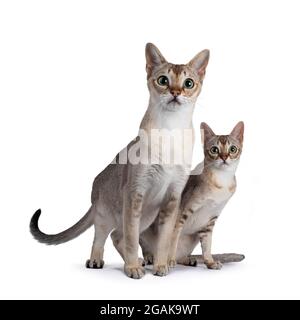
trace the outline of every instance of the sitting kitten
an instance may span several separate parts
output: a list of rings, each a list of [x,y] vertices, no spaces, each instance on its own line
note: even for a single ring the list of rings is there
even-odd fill
[[[220,269],[222,266],[221,262],[214,259],[211,253],[212,234],[214,225],[226,204],[235,192],[236,184],[235,172],[237,168],[242,151],[243,141],[244,126],[243,122],[239,122],[229,135],[215,135],[211,128],[205,123],[201,124],[204,143],[204,151],[205,157],[203,170],[200,175],[193,175],[191,174],[182,195],[181,212],[177,220],[169,257],[171,266],[174,266],[176,261],[181,264],[188,265],[196,265],[198,256],[191,256],[192,251],[200,241],[202,248],[203,260],[208,269]],[[238,260],[242,260],[244,256],[239,257],[234,257]]]

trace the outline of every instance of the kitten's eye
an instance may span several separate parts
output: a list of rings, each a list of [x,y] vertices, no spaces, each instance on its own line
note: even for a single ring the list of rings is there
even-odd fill
[[[230,153],[234,154],[235,153],[239,150],[238,149],[236,146],[232,145],[230,148]]]
[[[168,86],[169,82],[167,77],[165,76],[161,76],[157,79],[157,83],[161,86]]]
[[[194,81],[191,79],[189,78],[185,80],[184,83],[184,87],[188,89],[192,89],[194,86]]]
[[[219,148],[215,146],[213,146],[212,148],[211,146],[210,153],[213,154],[218,154],[219,152]]]

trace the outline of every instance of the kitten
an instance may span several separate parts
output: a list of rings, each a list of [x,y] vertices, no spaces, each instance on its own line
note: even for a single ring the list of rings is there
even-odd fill
[[[200,163],[192,172],[182,194],[182,198],[180,208],[181,213],[178,216],[171,244],[169,255],[169,263],[171,267],[175,267],[176,261],[180,264],[195,266],[199,263],[205,263],[208,268],[215,269],[221,268],[221,262],[237,262],[243,260],[245,256],[238,254],[225,254],[211,255],[211,246],[213,226],[224,207],[235,191],[236,185],[235,172],[237,168],[242,150],[244,126],[243,122],[239,122],[232,131],[230,135],[222,136],[215,135],[208,125],[204,123],[201,124],[201,131],[204,142],[204,152],[205,156],[204,163]],[[156,220],[148,229],[143,232],[140,238],[140,244],[142,248],[145,261],[148,265],[153,263],[153,251],[155,250],[156,244],[158,221]],[[202,247],[202,255],[190,255],[200,240]]]
[[[170,253],[170,261],[173,266],[176,259],[178,263],[186,265],[196,265],[198,256],[190,256],[195,247],[200,241],[202,249],[202,254],[205,265],[210,269],[220,269],[222,266],[221,262],[215,259],[211,254],[212,234],[215,223],[229,199],[231,198],[236,189],[236,181],[235,174],[241,155],[243,144],[244,125],[243,122],[239,122],[229,135],[215,135],[211,128],[205,123],[201,124],[204,143],[204,151],[205,157],[203,170],[200,175],[191,175],[182,194],[181,213],[178,217],[173,237],[172,246]],[[231,258],[239,258],[237,254]],[[237,261],[243,259],[242,255]]]
[[[165,150],[160,149],[160,144],[149,144],[144,137],[157,130],[163,139],[166,129],[170,131],[175,130],[182,132],[186,130],[193,130],[192,117],[196,100],[201,90],[204,77],[209,58],[209,50],[204,50],[198,54],[186,65],[178,65],[167,62],[160,52],[154,45],[149,43],[146,47],[146,63],[147,79],[150,96],[149,105],[141,124],[138,138],[134,140],[116,156],[112,163],[105,168],[94,180],[91,200],[92,204],[85,216],[69,229],[55,235],[49,235],[39,231],[38,222],[41,213],[39,209],[33,216],[30,223],[31,234],[39,241],[48,244],[59,244],[73,239],[82,233],[91,226],[95,226],[95,235],[90,258],[85,265],[89,268],[102,268],[104,264],[103,257],[105,241],[110,233],[115,247],[124,259],[124,270],[127,276],[136,279],[140,278],[145,274],[145,270],[138,257],[139,237],[142,232],[150,226],[158,216],[159,224],[157,242],[157,246],[154,251],[154,264],[153,273],[162,277],[169,272],[168,256],[170,241],[176,220],[182,192],[186,183],[190,168],[191,153],[185,163],[181,164],[172,163],[162,164]],[[182,145],[173,143],[172,150],[174,154],[182,152]],[[137,155],[145,151],[146,156],[135,162],[132,155]],[[150,162],[146,151],[150,151],[155,161]]]

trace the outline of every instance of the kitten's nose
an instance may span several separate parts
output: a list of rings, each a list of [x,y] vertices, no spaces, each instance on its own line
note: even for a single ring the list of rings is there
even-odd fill
[[[228,158],[228,154],[220,154],[220,158],[225,162]]]
[[[176,97],[180,95],[181,91],[178,89],[171,89],[170,92],[174,97]]]

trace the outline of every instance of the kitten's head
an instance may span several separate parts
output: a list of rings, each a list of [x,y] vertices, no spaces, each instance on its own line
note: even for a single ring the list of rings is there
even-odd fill
[[[237,124],[229,135],[216,135],[209,126],[205,122],[201,123],[201,129],[202,139],[204,143],[205,164],[213,167],[214,168],[225,170],[234,170],[236,167],[241,154],[243,145],[244,128],[244,124],[242,121]]]
[[[189,63],[180,65],[167,62],[166,60],[157,48],[153,44],[149,43],[146,46],[146,67],[149,92],[152,100],[161,104],[163,108],[175,111],[187,104],[194,104],[200,92],[209,58],[209,50],[204,50],[196,55]]]

